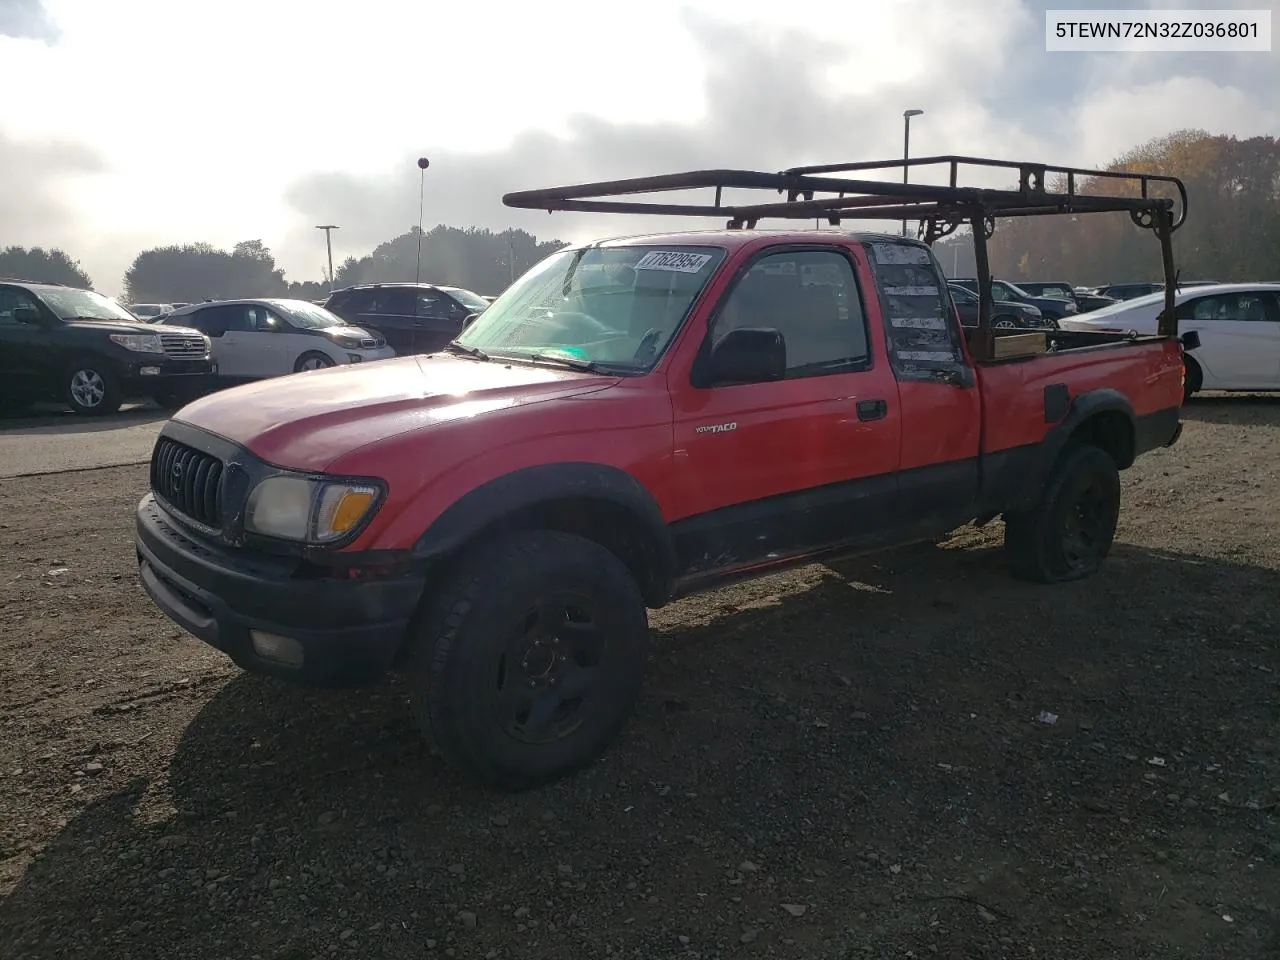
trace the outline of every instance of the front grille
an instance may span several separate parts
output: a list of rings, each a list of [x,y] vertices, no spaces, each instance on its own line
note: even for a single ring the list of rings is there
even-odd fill
[[[161,333],[160,338],[164,354],[169,357],[177,359],[204,359],[207,355],[207,349],[204,337],[197,334]]]
[[[380,345],[375,338],[362,338],[360,342],[361,349],[374,349]]]
[[[220,486],[224,471],[222,462],[215,457],[165,437],[160,437],[155,446],[151,462],[151,486],[154,493],[174,508],[191,519],[209,528],[218,529],[221,523]]]

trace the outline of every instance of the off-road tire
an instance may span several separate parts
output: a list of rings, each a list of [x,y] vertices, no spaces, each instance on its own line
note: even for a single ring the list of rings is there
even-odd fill
[[[490,787],[506,791],[526,790],[557,779],[593,763],[618,736],[630,715],[642,685],[649,647],[647,612],[638,585],[628,569],[612,552],[587,539],[555,531],[514,531],[483,543],[463,557],[450,579],[426,602],[414,626],[407,672],[413,712],[425,736],[436,744],[447,761]],[[597,685],[581,702],[581,723],[561,738],[547,743],[525,743],[503,726],[504,711],[499,707],[498,680],[516,678],[519,688],[536,683],[525,676],[529,655],[521,659],[510,651],[519,644],[514,639],[539,600],[552,609],[556,595],[578,598],[601,628],[609,653],[601,666]],[[546,695],[546,686],[527,696]]]
[[[1116,462],[1110,454],[1094,445],[1071,443],[1062,452],[1051,471],[1036,503],[1029,508],[1005,513],[1004,549],[1011,573],[1019,579],[1042,583],[1055,583],[1083,579],[1097,572],[1112,546],[1118,520],[1121,497],[1120,477]],[[1081,529],[1089,528],[1089,535],[1072,541],[1072,515],[1083,503],[1093,510],[1093,518],[1081,523],[1075,518]]]
[[[83,416],[103,416],[116,413],[124,402],[118,379],[109,365],[91,357],[85,357],[66,365],[63,376],[63,400],[75,414]],[[95,403],[82,402],[91,394],[98,397]]]
[[[1202,369],[1196,360],[1189,356],[1184,358],[1184,367],[1183,404],[1187,403],[1202,387],[1203,379]]]
[[[307,351],[297,358],[294,365],[294,373],[301,372],[307,369],[316,369],[332,367],[336,365],[334,360],[326,354],[318,351]],[[321,365],[317,367],[308,366],[309,362],[319,361]]]

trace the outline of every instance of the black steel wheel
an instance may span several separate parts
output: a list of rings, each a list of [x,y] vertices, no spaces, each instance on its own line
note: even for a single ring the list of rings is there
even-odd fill
[[[1082,579],[1097,572],[1111,549],[1118,521],[1121,497],[1119,473],[1115,460],[1104,450],[1088,444],[1070,444],[1058,459],[1037,502],[1031,508],[1005,513],[1005,549],[1012,573],[1022,579],[1050,583]]]
[[[416,629],[411,684],[414,709],[421,726],[451,763],[495,788],[523,790],[560,777],[593,762],[617,736],[628,718],[642,683],[648,648],[647,613],[636,582],[624,564],[605,548],[587,539],[554,531],[521,531],[502,536],[470,552],[438,595],[428,601]]]

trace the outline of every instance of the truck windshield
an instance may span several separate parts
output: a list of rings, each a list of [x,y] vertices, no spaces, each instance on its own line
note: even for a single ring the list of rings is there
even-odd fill
[[[724,250],[709,246],[673,245],[614,245],[556,252],[529,271],[483,312],[457,339],[459,345],[496,357],[557,356],[634,373],[649,369],[657,362],[725,255]]]
[[[62,320],[93,320],[114,322],[119,321],[137,323],[138,319],[113,300],[93,291],[68,288],[56,290],[41,290],[41,297],[48,307]]]

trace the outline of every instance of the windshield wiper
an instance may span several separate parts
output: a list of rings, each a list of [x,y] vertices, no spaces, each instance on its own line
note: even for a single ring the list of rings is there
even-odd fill
[[[457,353],[471,357],[478,360],[487,361],[491,359],[489,355],[479,348],[464,345],[455,340],[447,343],[445,348]]]
[[[532,353],[523,355],[528,359],[534,361],[557,363],[575,370],[585,372],[602,373],[617,372],[615,368],[600,362],[552,354]]]

